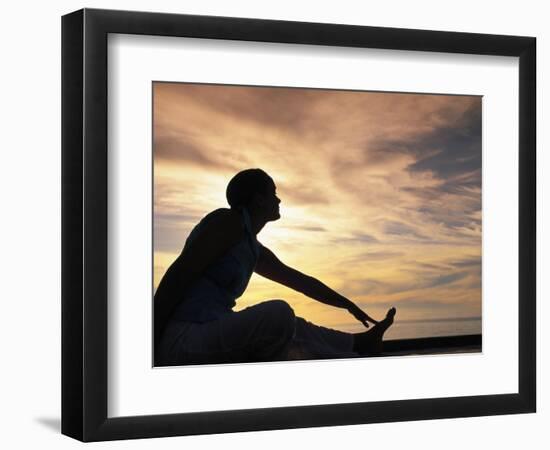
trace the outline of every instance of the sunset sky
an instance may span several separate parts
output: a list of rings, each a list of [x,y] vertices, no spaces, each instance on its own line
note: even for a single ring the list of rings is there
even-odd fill
[[[175,83],[154,83],[154,282],[156,287],[165,270],[180,252],[192,227],[209,211],[226,206],[225,187],[233,175],[244,168],[260,167],[273,177],[280,199],[281,220],[268,223],[258,236],[260,242],[271,249],[285,263],[320,280],[364,308],[372,317],[381,318],[389,306],[396,306],[400,320],[481,316],[481,97],[382,93],[290,88],[245,87]],[[237,310],[266,299],[283,298],[291,304],[297,314],[315,323],[349,331],[365,329],[349,313],[320,303],[254,274],[246,292],[237,302]]]

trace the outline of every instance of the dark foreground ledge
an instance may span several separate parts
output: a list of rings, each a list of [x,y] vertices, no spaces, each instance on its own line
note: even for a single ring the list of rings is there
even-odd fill
[[[388,340],[383,342],[383,350],[382,354],[358,356],[359,357],[374,357],[395,356],[418,355],[450,354],[469,353],[481,352],[482,348],[482,339],[480,334],[475,335],[448,336],[440,337],[431,337],[410,339]],[[203,363],[173,364],[175,366],[197,365],[204,364],[214,364],[216,363]],[[232,361],[231,363],[261,362],[259,361]],[[155,367],[171,366],[169,364],[155,364]],[[298,360],[320,359],[322,358],[309,358],[298,358]],[[221,362],[218,364],[227,364],[227,362]]]
[[[482,346],[482,336],[479,334],[473,335],[449,336],[408,339],[390,340],[384,341],[383,356],[388,356],[408,354],[433,354],[452,353],[481,352]]]

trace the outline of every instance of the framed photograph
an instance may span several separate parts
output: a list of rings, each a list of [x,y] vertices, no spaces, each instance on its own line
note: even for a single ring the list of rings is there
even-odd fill
[[[233,18],[83,9],[62,17],[62,433],[83,441],[93,441],[536,412],[535,306],[536,172],[536,39],[525,37]]]

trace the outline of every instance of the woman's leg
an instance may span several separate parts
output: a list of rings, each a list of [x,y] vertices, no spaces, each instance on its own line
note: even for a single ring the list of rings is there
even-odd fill
[[[281,360],[286,358],[286,350],[295,333],[295,317],[292,308],[285,302],[281,300],[270,300],[249,307],[241,311],[228,314],[217,320],[201,324],[192,324],[188,331],[180,336],[179,341],[175,343],[175,358],[177,364],[202,364],[248,362]]]
[[[395,307],[388,311],[386,318],[365,332],[352,334],[314,324],[300,317],[296,317],[296,333],[288,352],[288,359],[313,359],[336,358],[346,358],[379,354],[382,350],[382,340],[385,332],[393,322]]]
[[[367,355],[372,355],[381,354],[383,347],[383,336],[385,332],[393,323],[394,317],[396,312],[396,308],[391,308],[387,313],[386,318],[375,325],[370,329],[364,332],[354,334],[354,344],[353,346],[354,350],[362,356]]]
[[[170,361],[164,364],[207,364],[309,359],[345,358],[376,354],[381,352],[384,332],[392,325],[395,312],[394,308],[389,310],[386,318],[365,332],[352,334],[316,325],[300,317],[296,317],[291,307],[284,300],[268,300],[238,312],[234,312],[217,320],[201,324],[193,324],[185,323],[186,329],[174,342],[169,344],[172,348]]]
[[[306,320],[300,317],[296,317],[296,333],[289,347],[287,359],[291,360],[312,359],[339,358],[356,357],[359,355],[353,351],[353,347],[354,339],[352,334],[326,327],[317,325]]]

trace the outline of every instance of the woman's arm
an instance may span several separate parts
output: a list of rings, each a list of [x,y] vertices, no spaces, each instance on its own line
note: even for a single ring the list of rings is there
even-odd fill
[[[181,299],[185,288],[193,281],[199,277],[209,265],[224,254],[243,237],[243,224],[240,215],[235,211],[223,209],[216,212],[214,217],[204,224],[203,229],[175,260],[170,266],[162,278],[154,296],[154,325],[155,347],[159,343],[162,331],[167,323],[174,309]]]
[[[346,309],[368,328],[368,321],[375,323],[378,322],[371,318],[350,300],[333,290],[317,279],[302,273],[286,265],[279,260],[272,251],[260,244],[260,255],[255,270],[255,272],[264,277],[288,287],[320,302],[333,306]]]

